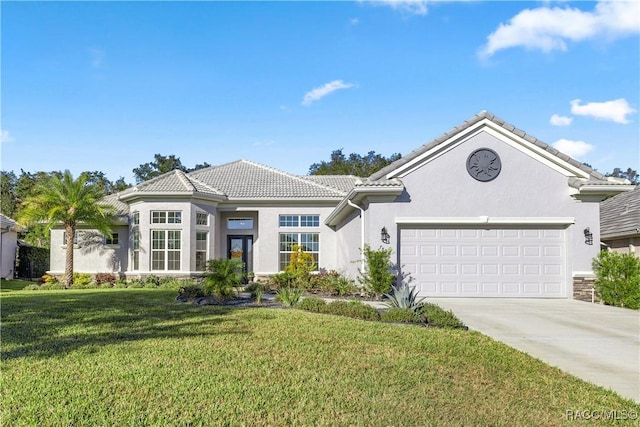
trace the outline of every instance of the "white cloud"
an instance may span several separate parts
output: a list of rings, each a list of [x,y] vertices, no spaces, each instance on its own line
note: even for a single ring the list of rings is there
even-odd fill
[[[14,139],[9,133],[7,130],[2,129],[1,131],[0,129],[0,142],[4,143],[8,142],[12,142],[15,140]]]
[[[480,49],[479,55],[486,58],[491,56],[500,50],[520,46],[529,49],[538,49],[544,52],[559,50],[563,51],[567,50],[567,41],[576,42],[590,39],[611,40],[633,34],[640,33],[640,1],[599,1],[593,11],[583,11],[577,8],[543,7],[532,9],[525,9],[512,18],[507,24],[500,24],[497,30],[488,36],[486,45]]]
[[[359,18],[355,17],[356,18],[351,18],[349,22],[350,24],[354,26],[359,24]]]
[[[578,99],[570,101],[571,105],[571,112],[576,115],[589,116],[601,120],[612,121],[618,123],[625,124],[629,122],[627,116],[637,111],[630,107],[626,99],[621,98],[615,100],[603,102],[592,102],[581,105],[582,100]]]
[[[594,146],[583,141],[574,141],[565,139],[561,139],[552,144],[554,148],[567,155],[571,157],[579,158],[585,155],[593,150]]]
[[[550,124],[554,125],[555,126],[569,126],[572,122],[573,118],[571,117],[562,116],[555,114],[554,113],[550,119]]]
[[[335,80],[313,89],[305,94],[302,103],[302,105],[308,106],[312,103],[319,100],[333,92],[344,89],[348,89],[354,87],[355,85],[350,83],[346,83],[341,80]]]
[[[90,58],[91,66],[94,68],[99,68],[104,64],[106,56],[106,53],[101,49],[93,47],[92,47],[88,49],[88,51]]]
[[[381,5],[390,7],[395,10],[415,15],[426,15],[428,10],[427,7],[429,0],[374,0],[370,2],[375,5]]]

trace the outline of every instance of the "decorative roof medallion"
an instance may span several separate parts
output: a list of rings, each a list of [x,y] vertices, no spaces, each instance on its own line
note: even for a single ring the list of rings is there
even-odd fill
[[[467,159],[466,165],[468,173],[475,179],[482,182],[487,182],[496,178],[499,174],[501,170],[501,160],[497,153],[490,149],[486,148],[481,148],[471,153]]]

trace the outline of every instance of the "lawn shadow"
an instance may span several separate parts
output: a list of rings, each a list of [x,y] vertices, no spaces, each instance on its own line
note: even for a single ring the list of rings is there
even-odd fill
[[[34,357],[47,358],[67,353],[79,349],[156,338],[181,338],[193,336],[250,334],[251,330],[245,325],[230,327],[222,323],[237,321],[229,318],[228,314],[240,308],[215,306],[198,306],[175,301],[173,292],[154,290],[126,290],[103,291],[63,291],[17,295],[3,297],[1,318],[2,322],[2,347],[0,354],[3,360],[24,357]]]

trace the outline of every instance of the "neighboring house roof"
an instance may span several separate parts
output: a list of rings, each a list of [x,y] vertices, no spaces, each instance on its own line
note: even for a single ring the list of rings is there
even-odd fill
[[[24,229],[24,227],[23,227],[14,220],[2,214],[0,214],[0,229],[4,231],[20,231]]]
[[[640,186],[636,186],[635,190],[619,194],[600,203],[600,225],[601,239],[607,239],[640,235]]]
[[[534,137],[508,123],[487,111],[481,111],[481,112],[430,142],[421,146],[407,155],[394,162],[370,176],[370,180],[376,180],[387,176],[401,167],[409,163],[420,156],[430,151],[476,124],[485,119],[529,142],[535,146],[562,160],[588,174],[589,179],[575,179],[570,183],[578,189],[583,185],[611,185],[611,182],[603,175],[591,168],[559,151]],[[613,185],[620,185],[620,182],[613,182]]]

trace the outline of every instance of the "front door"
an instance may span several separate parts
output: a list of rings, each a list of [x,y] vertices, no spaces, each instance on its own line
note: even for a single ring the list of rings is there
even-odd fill
[[[228,258],[232,259],[233,258],[241,259],[243,266],[243,270],[245,274],[248,272],[253,271],[253,236],[249,235],[237,235],[235,236],[228,236],[227,243],[227,248]]]

